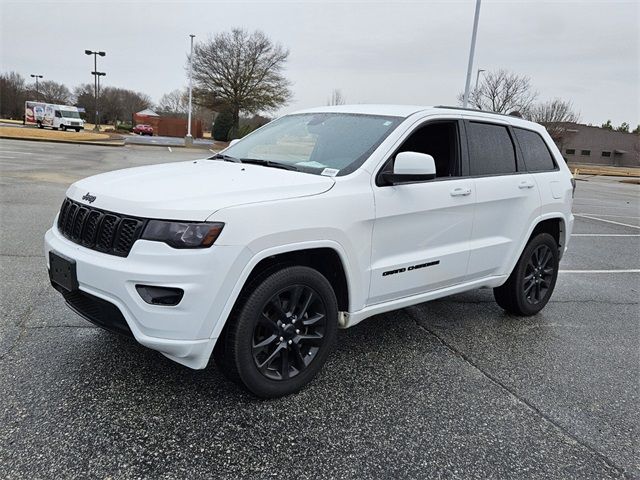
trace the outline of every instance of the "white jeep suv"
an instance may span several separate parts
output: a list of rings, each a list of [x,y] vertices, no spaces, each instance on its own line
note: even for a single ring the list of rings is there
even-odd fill
[[[546,305],[554,288],[560,259],[567,246],[573,223],[571,210],[574,181],[556,146],[542,126],[518,118],[456,108],[358,105],[312,109],[281,117],[208,159],[112,171],[73,183],[52,228],[45,235],[45,248],[51,281],[72,309],[92,323],[135,337],[137,341],[190,368],[204,369],[212,355],[225,374],[259,396],[272,397],[291,393],[308,384],[327,359],[339,327],[348,328],[371,316],[479,287],[493,287],[497,304],[514,315],[534,315]]]

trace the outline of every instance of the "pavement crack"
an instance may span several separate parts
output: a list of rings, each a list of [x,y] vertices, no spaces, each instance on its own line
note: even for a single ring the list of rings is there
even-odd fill
[[[620,474],[624,479],[631,479],[625,469],[617,464],[591,444],[572,433],[530,401],[518,394],[518,392],[494,375],[482,368],[476,361],[447,341],[440,335],[436,332],[422,325],[417,317],[412,310],[408,308],[403,310],[417,326],[420,329],[434,337],[443,346],[452,353],[457,356],[491,382],[500,388],[505,391],[517,401],[523,404],[532,411],[554,427],[565,436],[584,447],[611,468]]]

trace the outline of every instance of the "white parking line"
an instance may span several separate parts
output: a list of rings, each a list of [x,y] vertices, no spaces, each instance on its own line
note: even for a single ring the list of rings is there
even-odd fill
[[[640,234],[594,234],[589,233],[585,234],[572,234],[571,237],[640,237]]]
[[[171,146],[170,148],[168,145],[167,149],[168,147],[169,152],[172,152]]]
[[[602,222],[614,224],[631,228],[640,229],[640,226],[632,225],[614,221],[610,220],[603,219],[586,215],[580,214],[574,214],[574,216],[582,218],[584,218],[601,221]]]
[[[602,273],[610,274],[613,273],[640,273],[640,269],[618,269],[614,270],[559,270],[559,273],[597,273],[595,274]]]
[[[33,153],[32,152],[14,151],[3,150],[0,152],[5,153],[14,154],[29,155],[33,155]]]
[[[578,215],[590,216],[601,217],[609,217],[630,218],[640,218],[640,216],[632,215],[614,215],[610,214],[590,213],[578,213]]]

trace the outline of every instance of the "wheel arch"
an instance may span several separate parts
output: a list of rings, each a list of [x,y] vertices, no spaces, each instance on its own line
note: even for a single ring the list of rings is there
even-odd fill
[[[332,241],[320,241],[275,247],[255,254],[246,265],[235,286],[211,334],[210,339],[217,339],[221,334],[232,312],[246,287],[262,275],[267,275],[275,270],[288,265],[304,265],[317,270],[327,278],[336,293],[339,311],[349,311],[351,296],[353,289],[353,280],[349,274],[347,255],[340,244]]]
[[[507,266],[504,281],[506,281],[508,276],[511,274],[524,250],[532,238],[540,233],[548,233],[552,235],[558,244],[558,249],[559,259],[562,258],[567,242],[566,234],[567,230],[566,221],[565,217],[559,213],[550,213],[536,218],[532,223],[526,236],[523,237],[522,243],[517,251],[517,253]]]
[[[562,216],[552,216],[539,219],[535,226],[528,237],[526,242],[521,251],[521,253],[532,238],[541,233],[547,233],[553,236],[558,246],[558,251],[559,257],[561,260],[566,242],[566,227],[564,219]]]

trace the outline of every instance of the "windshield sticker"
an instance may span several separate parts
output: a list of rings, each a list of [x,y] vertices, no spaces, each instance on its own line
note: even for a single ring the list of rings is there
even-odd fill
[[[334,177],[339,173],[339,169],[327,168],[325,168],[321,173],[321,175],[326,176]]]
[[[386,121],[382,124],[385,126],[387,126],[391,125],[392,122],[390,121]]]

